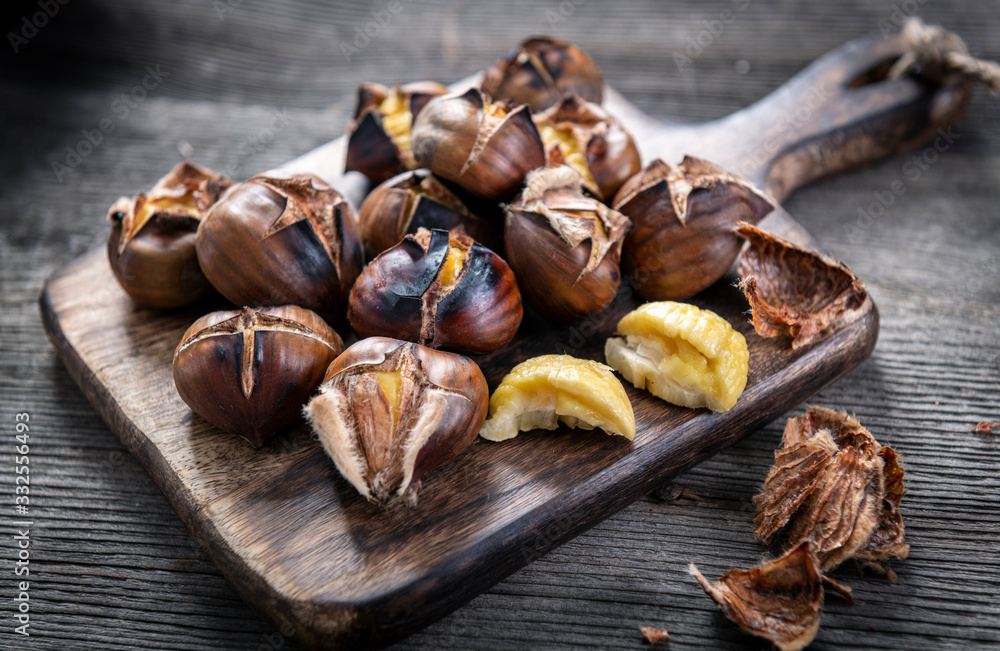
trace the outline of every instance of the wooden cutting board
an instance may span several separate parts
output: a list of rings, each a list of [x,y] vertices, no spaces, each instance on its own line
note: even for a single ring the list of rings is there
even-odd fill
[[[102,248],[69,263],[47,280],[40,299],[44,323],[70,374],[113,431],[138,458],[209,555],[247,601],[280,627],[313,648],[386,645],[436,620],[544,553],[612,514],[655,487],[801,403],[855,366],[873,350],[878,332],[878,311],[870,301],[861,315],[814,346],[793,354],[786,338],[764,340],[754,333],[746,318],[747,304],[727,277],[691,301],[720,313],[746,336],[751,353],[748,388],[732,410],[721,414],[677,408],[629,387],[638,426],[635,441],[569,429],[529,433],[503,443],[476,442],[468,451],[425,478],[418,506],[387,510],[364,501],[341,477],[305,427],[295,429],[258,450],[204,422],[181,401],[172,384],[170,365],[174,348],[189,323],[219,306],[208,303],[168,313],[135,306],[115,284]],[[963,82],[934,87],[912,79],[879,80],[903,47],[897,40],[873,38],[850,43],[827,55],[760,102],[727,118],[703,125],[666,125],[650,119],[609,89],[606,105],[633,133],[646,162],[658,155],[675,164],[685,153],[703,157],[750,178],[778,201],[806,182],[900,152],[933,136],[961,114],[972,90]],[[620,316],[640,303],[626,283],[609,312],[569,327],[553,327],[529,310],[516,340],[505,350],[477,358],[493,388],[513,365],[534,355],[559,351],[602,361],[603,343]],[[341,175],[344,143],[341,138],[285,166],[322,174],[357,200],[367,184]],[[780,207],[762,226],[808,244],[809,237]]]

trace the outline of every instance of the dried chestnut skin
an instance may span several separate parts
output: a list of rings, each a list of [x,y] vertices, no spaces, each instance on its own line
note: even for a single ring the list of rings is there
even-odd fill
[[[306,407],[305,414],[340,472],[366,499],[385,504],[400,502],[415,503],[423,476],[466,449],[474,440],[486,416],[488,404],[488,390],[485,378],[476,364],[465,357],[386,337],[370,337],[353,344],[329,366],[318,394]]]
[[[553,105],[567,93],[575,93],[587,101],[601,104],[603,91],[603,78],[599,67],[583,50],[568,42],[549,37],[535,37],[525,41],[517,48],[513,49],[484,71],[482,90],[498,99],[509,99],[518,104],[527,104],[533,112],[541,111]]]
[[[236,305],[258,306],[295,304],[315,311],[335,324],[343,321],[349,291],[362,267],[362,251],[355,218],[349,205],[338,193],[316,177],[301,175],[290,178],[255,177],[232,188],[210,211],[199,227],[196,240],[198,259],[207,278],[217,290]]]
[[[195,234],[204,215],[233,181],[210,170],[184,160],[155,184],[149,193],[139,193],[133,198],[120,198],[110,208],[108,218],[112,225],[107,245],[108,259],[115,278],[133,301],[144,305],[159,308],[172,308],[188,304],[200,298],[211,287],[198,265],[195,247]]]
[[[478,217],[466,206],[462,200],[428,170],[420,169],[398,175],[384,182],[371,191],[360,207],[359,214],[361,236],[364,243],[367,258],[371,259],[387,249],[397,244],[408,234],[415,234],[419,228],[449,230],[461,226],[467,234],[488,247],[499,241],[499,227]]]
[[[401,243],[383,252],[365,268],[351,292],[348,315],[352,328],[361,336],[392,336],[436,348],[445,348],[470,353],[490,352],[507,344],[516,333],[523,315],[520,293],[513,273],[502,259],[458,230],[449,231],[420,229],[417,234],[406,236]]]
[[[359,171],[374,182],[379,183],[400,173],[416,167],[409,144],[411,123],[430,99],[446,93],[448,88],[435,82],[424,81],[412,83],[390,89],[378,84],[364,83],[359,86],[357,104],[354,118],[348,128],[348,138],[345,171]],[[390,98],[394,100],[393,107],[397,111],[397,115],[387,115],[385,109]],[[394,122],[398,129],[387,128],[387,118],[392,126]]]
[[[739,254],[743,242],[731,231],[740,220],[755,224],[773,209],[773,204],[747,181],[726,172],[712,163],[688,156],[676,167],[657,158],[624,184],[615,198],[614,207],[632,221],[632,227],[624,243],[622,259],[623,270],[635,281],[639,294],[650,300],[682,300],[707,288],[726,274]]]
[[[751,244],[741,257],[738,268],[741,279],[740,286],[752,308],[754,329],[763,337],[773,337],[784,334],[791,336],[793,350],[805,347],[823,338],[835,324],[846,322],[860,313],[867,300],[867,292],[860,280],[845,266],[814,252],[806,250],[750,224],[740,222],[735,231]]]
[[[301,421],[301,409],[323,378],[326,369],[343,349],[341,337],[313,312],[293,305],[215,312],[198,319],[184,334],[175,352],[173,363],[173,379],[179,395],[196,413],[223,430],[241,436],[258,448],[279,430]]]

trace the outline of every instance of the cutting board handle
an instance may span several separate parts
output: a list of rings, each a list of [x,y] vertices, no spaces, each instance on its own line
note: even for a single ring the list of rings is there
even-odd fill
[[[946,129],[964,112],[972,93],[972,83],[958,76],[938,85],[908,76],[889,81],[884,77],[893,62],[907,50],[899,34],[886,38],[874,35],[850,42],[815,61],[775,91],[745,109],[716,121],[695,125],[665,125],[651,152],[675,163],[688,151],[703,151],[702,156],[750,179],[779,202],[795,189],[820,178],[858,167],[899,153],[934,138],[938,131]]]

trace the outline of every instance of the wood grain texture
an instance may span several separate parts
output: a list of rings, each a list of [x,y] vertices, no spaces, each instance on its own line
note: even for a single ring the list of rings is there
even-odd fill
[[[566,20],[550,26],[545,13],[557,3],[456,4],[407,2],[407,16],[347,63],[338,45],[376,6],[244,1],[220,21],[211,3],[72,3],[15,57],[6,52],[0,184],[0,276],[4,305],[0,317],[0,403],[5,420],[27,409],[40,428],[32,451],[37,578],[32,584],[33,637],[23,641],[0,629],[3,646],[34,649],[110,649],[297,648],[293,642],[250,610],[197,545],[146,473],[107,428],[71,380],[42,331],[36,301],[42,283],[58,266],[105,242],[104,212],[115,197],[152,184],[183,150],[208,166],[242,165],[242,175],[273,167],[341,134],[359,81],[462,78],[530,32],[549,32],[584,43],[616,88],[650,115],[697,121],[720,117],[759,99],[825,51],[877,29],[899,2],[750,4],[690,65],[679,71],[671,59],[731,2],[585,2]],[[882,331],[875,354],[813,401],[849,411],[900,452],[908,474],[903,510],[913,551],[893,584],[847,570],[860,606],[829,602],[815,648],[989,648],[1000,643],[995,593],[1000,575],[1000,490],[994,470],[1000,460],[998,437],[970,433],[975,422],[999,420],[1000,231],[995,219],[1000,107],[979,92],[944,152],[923,149],[797,192],[784,204],[827,250],[863,277],[881,309]],[[780,421],[756,432],[675,480],[682,496],[668,503],[646,498],[536,561],[426,630],[406,639],[399,648],[642,648],[637,626],[654,624],[671,630],[670,648],[760,648],[729,626],[684,570],[692,560],[709,576],[756,563],[767,550],[753,539],[749,504],[780,440]],[[922,3],[919,13],[962,34],[974,54],[997,59],[995,3]],[[110,110],[115,97],[141,81],[145,64],[170,66],[172,76],[123,121]],[[60,181],[50,167],[106,116],[118,125],[99,148]],[[245,155],[238,147],[284,107],[290,120],[277,139]],[[870,208],[896,181],[906,190],[881,212]],[[0,445],[0,462],[9,467],[12,449]],[[0,608],[7,622],[14,604],[5,597]],[[4,512],[2,534],[14,534]],[[12,475],[0,477],[7,495]]]

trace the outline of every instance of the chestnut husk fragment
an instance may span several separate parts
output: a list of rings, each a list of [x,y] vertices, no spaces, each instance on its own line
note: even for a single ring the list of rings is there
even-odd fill
[[[807,541],[795,546],[778,559],[762,563],[759,568],[729,570],[713,585],[691,563],[689,571],[718,605],[729,620],[745,632],[769,641],[781,651],[796,651],[805,647],[815,638],[820,624],[824,602],[824,582],[815,555]]]
[[[743,242],[732,232],[738,221],[756,224],[775,207],[767,197],[748,182],[707,161],[687,155],[678,167],[658,159],[654,160],[622,186],[614,200],[614,207],[632,221],[632,227],[624,243],[622,261],[623,269],[635,282],[638,293],[648,300],[683,300],[707,288],[726,274],[739,254]]]
[[[226,431],[243,437],[255,447],[260,447],[279,430],[301,422],[303,406],[320,383],[328,366],[344,350],[340,336],[314,312],[290,305],[284,306],[214,312],[200,318],[184,333],[174,355],[172,372],[175,386],[183,401],[207,421]]]
[[[199,227],[196,240],[198,260],[207,278],[220,293],[236,305],[259,306],[293,304],[313,310],[329,321],[339,324],[343,322],[349,291],[362,267],[362,250],[356,220],[350,206],[338,193],[317,177],[306,175],[278,178],[260,175],[233,187],[209,212]]]
[[[439,351],[417,344],[384,337],[368,337],[352,345],[330,365],[317,395],[306,406],[304,413],[341,474],[366,499],[387,505],[401,502],[416,503],[422,477],[466,449],[475,439],[487,413],[488,389],[485,378],[477,365],[461,355]],[[377,373],[399,373],[398,397],[395,402],[385,392],[378,379]]]
[[[764,338],[786,334],[792,337],[792,349],[796,350],[822,339],[835,325],[848,322],[860,314],[867,301],[867,292],[862,282],[845,266],[817,253],[803,249],[779,237],[743,222],[737,224],[736,233],[748,241],[749,246],[739,259],[738,272],[741,277],[740,286],[751,306],[754,329]]]
[[[504,260],[457,229],[450,231],[421,229],[377,257],[364,269],[351,291],[348,314],[351,326],[361,337],[381,335],[412,341],[435,348],[445,348],[467,353],[484,353],[504,347],[516,333],[523,315],[520,293],[513,272]],[[442,284],[442,272],[452,246],[463,252],[462,264],[452,284]]]
[[[904,527],[898,506],[904,494],[902,467],[894,450],[878,444],[868,431],[853,418],[826,408],[810,407],[802,417],[788,419],[781,448],[775,452],[775,463],[768,475],[763,492],[753,498],[758,510],[754,518],[756,535],[767,544],[772,544],[780,531],[787,528],[789,545],[807,541],[811,543],[824,571],[829,571],[850,558],[872,561],[907,557],[909,548],[904,541]]]
[[[359,86],[357,104],[354,117],[348,127],[348,136],[345,171],[359,171],[375,183],[379,183],[400,173],[417,167],[410,148],[400,146],[386,130],[383,121],[385,117],[381,109],[382,102],[395,93],[410,111],[412,122],[430,99],[446,93],[448,88],[436,82],[424,81],[397,86],[391,89],[376,83],[363,83]]]
[[[504,238],[505,256],[516,276],[525,298],[534,309],[547,318],[561,322],[569,322],[603,310],[613,301],[620,284],[619,262],[622,244],[629,226],[629,219],[597,200],[583,195],[580,175],[567,166],[537,170],[529,175],[526,190],[506,210]]]
[[[461,226],[468,235],[491,249],[500,240],[500,227],[496,224],[482,219],[471,211],[460,198],[427,169],[417,169],[396,176],[382,183],[370,192],[359,209],[360,232],[365,248],[366,258],[371,259],[387,249],[397,244],[408,234],[415,234],[419,228],[449,230]]]
[[[604,82],[600,69],[589,55],[575,45],[555,38],[540,36],[525,40],[519,47],[513,49],[485,70],[481,87],[483,91],[498,99],[509,99],[518,104],[527,104],[533,112],[543,111],[553,105],[568,93],[575,93],[587,101],[600,104],[602,100]]]
[[[565,96],[550,108],[535,115],[534,119],[545,142],[545,132],[547,128],[563,132],[573,139],[583,158],[583,170],[569,160],[562,144],[557,140],[546,143],[546,154],[549,166],[568,164],[581,173],[588,191],[602,201],[610,201],[626,181],[640,171],[641,167],[639,152],[631,136],[607,111],[597,104],[585,101],[575,94]]]
[[[414,122],[412,133],[412,147],[417,164],[479,196],[496,201],[508,200],[520,190],[528,173],[546,164],[544,146],[527,106],[493,101],[477,89],[471,89],[461,95],[446,95],[430,100]]]
[[[108,259],[115,278],[131,299],[140,304],[158,308],[173,308],[191,303],[203,296],[210,286],[199,266],[195,249],[195,234],[203,216],[233,181],[208,169],[185,160],[158,181],[148,193],[139,193],[133,198],[122,197],[115,201],[107,214],[112,227],[107,244]]]

